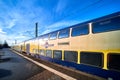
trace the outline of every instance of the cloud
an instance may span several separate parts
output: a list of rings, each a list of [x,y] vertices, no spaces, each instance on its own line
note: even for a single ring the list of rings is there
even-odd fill
[[[5,32],[4,32],[0,27],[0,34],[2,35],[7,33]]]
[[[7,37],[6,32],[4,32],[0,27],[0,45]]]
[[[8,35],[10,36],[6,35],[3,35],[3,37],[4,39],[2,40],[6,40],[9,44],[10,46],[14,44],[15,44],[15,40],[18,42],[16,43],[21,43],[19,42],[24,41],[26,40],[31,38],[30,37],[22,35]]]
[[[26,31],[21,33],[20,34],[20,35],[25,36],[31,37],[31,38],[35,37],[35,32],[33,31]]]
[[[60,13],[63,12],[63,11],[66,7],[67,5],[65,1],[59,0],[57,5],[56,8],[56,13]]]
[[[6,16],[1,16],[1,20],[0,18],[1,23],[0,24],[2,28],[8,28],[9,29],[15,26],[17,21],[18,20],[10,15],[12,14],[10,11],[8,15],[8,13],[6,13]],[[10,14],[10,13],[11,13],[11,14]]]
[[[0,8],[0,13],[1,11],[0,16],[1,14],[0,19],[0,36],[2,41],[7,40],[10,44],[14,43],[15,38],[18,42],[26,40],[34,37],[34,31],[35,22],[38,21],[41,23],[42,23],[48,18],[46,18],[47,16],[43,10],[43,8],[39,7],[32,6],[35,4],[33,3],[35,2],[31,1],[28,0],[27,4],[24,3],[26,3],[26,1],[22,0],[22,1],[16,4],[16,6],[12,5],[12,2],[9,4],[8,2],[9,6],[5,4],[7,4],[7,2],[0,2],[0,3],[2,6]],[[24,5],[22,4],[26,4]],[[33,36],[31,36],[32,34]],[[11,7],[12,6],[12,9]],[[41,15],[43,16],[40,16]],[[4,32],[5,31],[7,32]]]
[[[44,34],[57,30],[67,27],[69,27],[76,24],[80,23],[80,21],[60,21],[62,22],[58,22],[48,26],[45,26],[46,30],[45,28],[45,32],[44,30],[41,34]]]
[[[6,28],[10,28],[9,29],[15,26],[16,24],[16,19],[14,19],[10,21],[6,27]]]
[[[20,35],[22,36],[15,36],[14,38],[18,40],[21,39],[25,39],[29,36]]]
[[[49,26],[47,27],[49,28],[61,28],[68,27],[75,24],[80,23],[80,21],[76,21],[72,20],[74,21],[61,21],[53,24]]]

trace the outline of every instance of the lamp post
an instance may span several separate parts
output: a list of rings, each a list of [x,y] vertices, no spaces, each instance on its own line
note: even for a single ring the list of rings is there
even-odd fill
[[[38,22],[34,23],[36,24],[35,31],[35,37],[38,37]]]

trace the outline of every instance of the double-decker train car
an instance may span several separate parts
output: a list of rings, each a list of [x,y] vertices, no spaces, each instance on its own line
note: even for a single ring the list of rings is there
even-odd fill
[[[44,60],[52,62],[65,66],[72,68],[88,73],[102,77],[106,79],[115,80],[120,80],[120,12],[118,12],[113,14],[112,14],[96,19],[82,23],[75,25],[62,29],[52,32],[42,35],[36,38],[25,41],[19,44],[19,48],[20,48],[22,52],[26,52],[26,53],[41,59]]]

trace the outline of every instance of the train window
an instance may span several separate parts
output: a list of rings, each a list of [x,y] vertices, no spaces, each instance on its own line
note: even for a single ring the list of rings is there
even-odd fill
[[[61,30],[59,33],[59,38],[65,38],[69,37],[69,35],[70,29],[64,29],[66,30]]]
[[[43,36],[44,35],[38,37],[39,41],[41,38],[41,40],[45,37]]]
[[[99,52],[82,52],[80,53],[81,57],[80,55],[80,61],[81,63],[95,66],[99,67],[103,67],[103,54]]]
[[[39,50],[37,49],[36,49],[36,53],[37,55]]]
[[[107,65],[109,69],[119,70],[120,72],[120,52],[119,54],[111,53],[110,54],[109,53],[107,57],[108,61],[108,65]]]
[[[43,56],[45,55],[45,50],[40,49],[39,51],[40,55],[44,55]]]
[[[92,30],[93,28],[93,33],[107,32],[108,31],[120,30],[120,16],[116,17],[110,19],[97,22],[93,23],[92,28],[93,26]]]
[[[36,54],[38,53],[38,49],[33,49],[33,53]]]
[[[77,64],[77,54],[78,56],[77,51],[64,51],[64,59],[65,61],[76,62]]]
[[[56,59],[57,59],[61,60],[62,58],[62,51],[60,50],[54,50],[53,52],[55,60]]]
[[[52,59],[52,50],[46,50],[46,55],[47,57],[51,57]]]
[[[89,33],[89,30],[88,25],[84,25],[75,27],[72,28],[72,32],[71,36],[76,36],[85,35]]]
[[[43,38],[43,40],[48,40],[49,39],[49,35],[44,35]]]
[[[50,39],[52,40],[57,38],[57,32],[52,33],[50,35]]]

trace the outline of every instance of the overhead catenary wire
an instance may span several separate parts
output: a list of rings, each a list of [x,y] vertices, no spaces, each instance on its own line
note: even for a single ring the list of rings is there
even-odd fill
[[[92,7],[96,5],[102,1],[103,0],[99,0],[97,1],[96,1],[88,5],[83,8],[78,8],[75,10],[73,11],[75,12],[70,12],[72,13],[64,16],[63,17],[64,19],[60,19],[63,20],[73,15],[77,12],[80,11],[81,14],[83,12],[90,7]],[[60,22],[59,21],[61,20],[58,21],[56,22]]]

